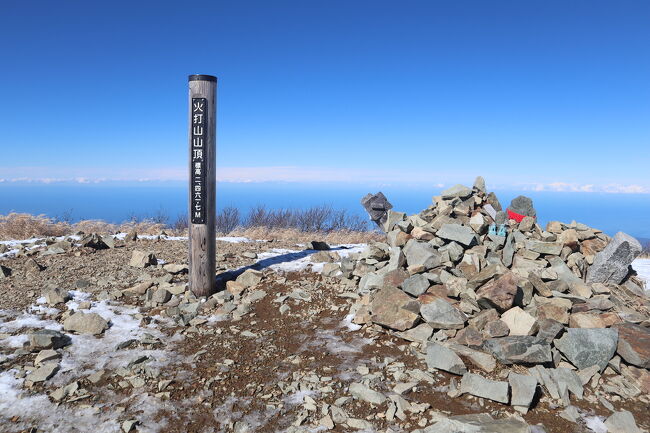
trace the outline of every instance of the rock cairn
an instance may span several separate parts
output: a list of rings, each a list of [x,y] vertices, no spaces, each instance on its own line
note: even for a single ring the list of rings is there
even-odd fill
[[[466,393],[511,405],[524,414],[538,396],[568,408],[566,416],[571,417],[571,398],[587,398],[583,388],[590,385],[589,399],[613,400],[635,398],[650,402],[650,302],[630,265],[641,252],[639,241],[621,232],[611,238],[601,231],[576,222],[566,224],[554,221],[542,228],[537,224],[531,199],[520,196],[507,208],[525,216],[520,222],[508,218],[495,194],[486,192],[484,180],[479,176],[472,188],[457,184],[435,196],[431,205],[418,214],[409,216],[391,209],[383,195],[367,196],[363,201],[366,208],[376,211],[370,215],[386,233],[386,241],[371,244],[359,255],[343,259],[340,264],[340,276],[356,287],[359,298],[352,308],[353,323],[373,327],[413,342],[428,367],[461,376],[459,384],[452,380],[448,395],[455,396]],[[504,231],[493,230],[494,226],[504,225]]]

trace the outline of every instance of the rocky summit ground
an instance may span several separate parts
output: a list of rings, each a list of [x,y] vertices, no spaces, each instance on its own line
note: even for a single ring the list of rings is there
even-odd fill
[[[398,331],[394,325],[363,319],[363,309],[381,287],[368,288],[368,277],[360,284],[363,275],[374,273],[384,258],[377,246],[351,245],[333,246],[328,250],[322,244],[300,245],[285,242],[224,238],[217,242],[220,291],[206,299],[196,299],[187,289],[187,239],[163,236],[143,238],[123,234],[115,237],[92,235],[2,243],[0,277],[0,432],[350,432],[632,432],[650,428],[647,368],[637,368],[614,356],[604,368],[576,369],[560,356],[539,366],[547,382],[535,377],[529,403],[525,394],[531,390],[529,365],[505,365],[467,343],[462,350],[449,343],[458,331],[431,326],[437,333]],[[433,367],[432,356],[442,364]]]

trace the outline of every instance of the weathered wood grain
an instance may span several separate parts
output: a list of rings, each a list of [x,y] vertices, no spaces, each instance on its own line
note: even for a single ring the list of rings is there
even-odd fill
[[[217,84],[216,80],[204,79],[197,80],[195,76],[190,76],[189,85],[189,140],[189,161],[188,166],[190,175],[188,195],[189,251],[189,288],[197,296],[208,296],[214,293],[216,284],[215,266],[216,256],[215,224],[216,210],[216,90]],[[207,119],[208,127],[204,150],[207,154],[206,159],[206,194],[205,198],[206,214],[205,224],[192,224],[191,214],[192,210],[192,111],[191,106],[193,98],[206,98],[208,105]]]

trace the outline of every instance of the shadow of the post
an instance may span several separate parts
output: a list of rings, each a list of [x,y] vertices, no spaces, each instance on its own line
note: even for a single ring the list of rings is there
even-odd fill
[[[229,270],[216,275],[216,287],[217,291],[225,290],[227,282],[235,280],[240,275],[248,269],[261,270],[271,266],[287,262],[295,261],[316,253],[323,251],[335,251],[344,250],[350,248],[343,246],[333,247],[328,250],[306,250],[287,253],[276,256],[263,259],[253,264],[236,269]]]

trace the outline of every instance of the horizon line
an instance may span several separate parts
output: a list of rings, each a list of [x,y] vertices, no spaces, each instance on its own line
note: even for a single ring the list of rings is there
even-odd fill
[[[635,184],[619,184],[613,183],[601,185],[564,182],[559,181],[546,183],[536,182],[526,183],[496,184],[488,189],[502,192],[503,190],[514,191],[586,193],[625,194],[650,194],[650,188]],[[117,183],[186,183],[189,179],[175,178],[97,178],[78,177],[58,178],[41,178],[19,177],[17,178],[0,178],[0,185],[16,184],[21,185],[59,185],[63,184],[74,185],[91,185]],[[350,182],[345,180],[321,179],[257,179],[217,177],[217,183],[258,184],[334,184],[338,185]],[[435,189],[441,189],[455,185],[455,182],[439,182],[390,180],[384,181],[371,180],[363,182],[359,180],[359,184],[377,184],[376,187],[392,187],[420,185],[424,186],[428,184]]]

